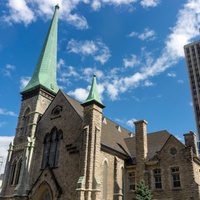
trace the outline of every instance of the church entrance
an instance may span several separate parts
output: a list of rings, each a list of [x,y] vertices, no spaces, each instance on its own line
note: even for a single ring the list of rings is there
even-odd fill
[[[33,196],[33,200],[53,200],[52,196],[52,192],[50,186],[45,182],[41,184],[38,188]]]

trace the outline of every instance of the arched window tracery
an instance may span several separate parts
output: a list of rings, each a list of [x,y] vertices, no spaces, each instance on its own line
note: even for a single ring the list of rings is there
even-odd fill
[[[60,154],[61,141],[63,137],[62,131],[60,130],[58,131],[56,127],[54,127],[51,132],[46,134],[44,141],[44,148],[42,164],[42,169],[44,169],[48,164],[50,168],[57,167],[58,167]]]
[[[21,171],[22,165],[22,158],[18,158],[20,159],[15,159],[11,166],[10,181],[10,185],[17,185],[19,181]]]
[[[24,114],[23,121],[23,129],[22,134],[25,134],[23,135],[27,134],[29,121],[30,117],[29,116],[30,112],[30,108],[27,108]]]
[[[106,160],[105,160],[103,164],[103,194],[102,192],[103,196],[103,200],[107,200],[107,183],[108,179],[107,181],[108,173],[108,164]]]

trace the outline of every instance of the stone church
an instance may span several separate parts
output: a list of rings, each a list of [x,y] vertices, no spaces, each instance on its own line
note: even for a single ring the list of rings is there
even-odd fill
[[[90,93],[85,101],[81,103],[59,90],[56,79],[57,42],[58,6],[56,6],[50,27],[34,72],[30,81],[26,87],[21,91],[22,99],[20,112],[14,140],[9,146],[8,155],[0,197],[1,200],[122,200],[133,200],[135,197],[135,188],[139,181],[143,179],[150,190],[154,200],[196,200],[200,199],[200,160],[198,154],[196,139],[196,135],[192,132],[184,135],[185,141],[185,145],[175,137],[165,130],[160,131],[147,134],[147,122],[144,120],[134,122],[135,126],[135,133],[132,133],[109,119],[102,114],[105,107],[99,96],[97,88],[96,76],[94,76],[91,85]]]

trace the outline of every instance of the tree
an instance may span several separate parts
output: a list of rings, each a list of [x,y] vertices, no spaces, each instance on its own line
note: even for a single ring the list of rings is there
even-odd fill
[[[136,194],[135,199],[136,200],[150,200],[152,199],[151,192],[145,184],[145,181],[143,180],[142,179],[136,187],[135,194]]]

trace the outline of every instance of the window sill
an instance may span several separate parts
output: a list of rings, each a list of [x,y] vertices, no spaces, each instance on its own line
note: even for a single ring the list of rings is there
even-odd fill
[[[183,190],[182,189],[181,187],[176,187],[178,188],[172,188],[173,191],[179,190]]]
[[[154,191],[156,192],[163,191],[163,188],[155,188]]]
[[[129,190],[128,193],[135,193],[135,190]]]

